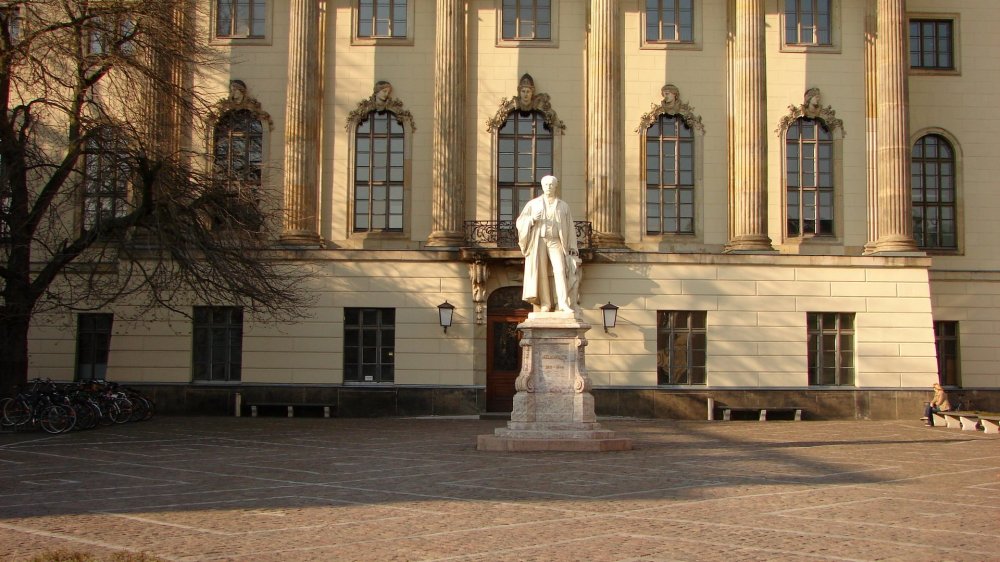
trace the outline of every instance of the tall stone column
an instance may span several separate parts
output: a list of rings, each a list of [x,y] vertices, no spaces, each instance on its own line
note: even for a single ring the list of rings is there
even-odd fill
[[[464,215],[465,199],[464,152],[465,136],[464,131],[466,50],[464,0],[437,0],[436,16],[434,119],[432,137],[432,230],[426,246],[437,247],[459,247],[464,239]]]
[[[280,239],[283,244],[312,246],[321,243],[318,231],[318,155],[320,110],[319,79],[319,0],[291,0],[287,92],[285,128],[284,179],[284,200],[285,212],[283,230]]]
[[[774,251],[767,233],[767,131],[765,29],[765,0],[732,0],[729,11],[731,17],[728,46],[729,128],[729,239],[725,252],[747,252]]]
[[[917,251],[912,228],[909,128],[908,101],[908,31],[905,0],[877,0],[876,76],[877,100],[876,132],[878,161],[877,182],[877,226],[878,238],[875,245],[875,253]]]
[[[622,98],[623,34],[621,12],[618,0],[590,0],[591,23],[587,47],[587,188],[588,218],[594,230],[593,239],[597,247],[624,247],[624,238],[622,231],[621,208],[623,173],[624,132],[622,118]]]

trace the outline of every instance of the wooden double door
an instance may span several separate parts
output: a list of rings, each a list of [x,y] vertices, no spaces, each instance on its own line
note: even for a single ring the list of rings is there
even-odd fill
[[[487,411],[492,413],[511,412],[515,390],[514,385],[521,368],[520,332],[516,326],[526,320],[531,306],[521,300],[522,287],[500,288],[489,297],[487,304],[487,370],[486,403]]]

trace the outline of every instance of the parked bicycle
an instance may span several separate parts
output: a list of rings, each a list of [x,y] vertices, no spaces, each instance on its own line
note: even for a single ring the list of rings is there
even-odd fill
[[[49,433],[60,433],[76,429],[90,429],[98,426],[151,419],[155,411],[154,403],[138,391],[109,381],[93,380],[71,383],[57,383],[47,379],[36,378],[30,381],[27,388],[19,391],[16,396],[4,399],[0,404],[0,425],[18,430],[40,427]]]
[[[76,423],[77,415],[68,397],[60,391],[50,379],[34,379],[27,390],[19,391],[14,397],[4,401],[2,423],[15,429],[22,429],[28,427],[40,427],[48,433],[57,434],[71,430]]]

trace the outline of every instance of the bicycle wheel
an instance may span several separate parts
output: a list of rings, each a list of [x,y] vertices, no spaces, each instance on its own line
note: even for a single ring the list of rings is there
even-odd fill
[[[113,403],[117,406],[117,410],[114,409],[110,412],[112,421],[119,424],[129,421],[132,415],[133,407],[131,402],[125,398],[116,398]]]
[[[142,399],[146,404],[145,414],[142,420],[149,420],[154,416],[155,412],[155,403],[150,399],[143,396]]]
[[[100,414],[99,409],[89,401],[81,399],[73,400],[72,406],[77,415],[77,420],[74,429],[91,429],[97,425]]]
[[[135,422],[145,419],[148,406],[148,402],[140,396],[136,395],[133,395],[128,398],[132,402],[133,410],[129,421]]]
[[[52,434],[56,434],[66,432],[72,429],[76,421],[76,413],[72,408],[62,405],[54,404],[44,408],[39,417],[39,423],[45,431]]]
[[[120,416],[120,409],[116,403],[116,402],[108,400],[103,400],[100,404],[102,414],[99,419],[99,423],[102,425],[110,425],[114,423],[114,420]]]
[[[29,423],[32,416],[32,408],[26,401],[21,398],[13,398],[6,402],[3,406],[2,422],[4,426],[19,428]]]

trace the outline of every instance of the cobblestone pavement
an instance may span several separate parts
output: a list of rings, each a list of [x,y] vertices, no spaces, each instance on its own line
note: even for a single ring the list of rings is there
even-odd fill
[[[21,561],[54,549],[105,555],[121,551],[145,552],[166,560],[442,560],[465,561],[550,560],[582,561],[673,560],[1000,560],[1000,436],[923,426],[919,420],[880,422],[705,422],[602,420],[602,425],[634,440],[634,451],[611,453],[490,453],[475,451],[476,435],[490,433],[504,421],[469,419],[166,418],[55,436],[39,432],[0,434],[0,559]]]

